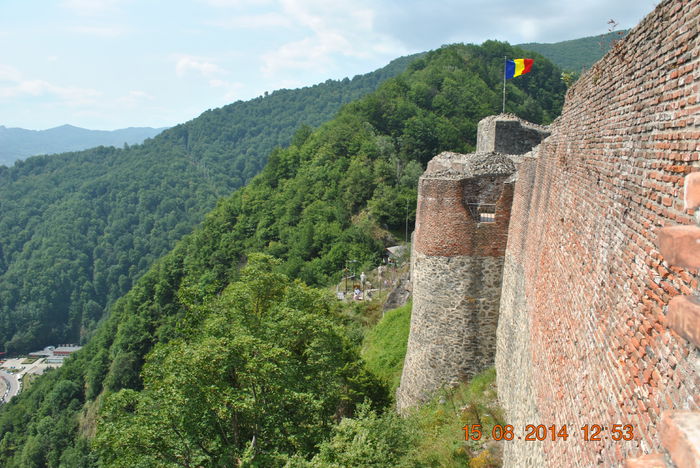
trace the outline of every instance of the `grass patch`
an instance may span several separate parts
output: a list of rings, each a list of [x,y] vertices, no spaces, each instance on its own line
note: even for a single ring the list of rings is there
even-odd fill
[[[491,440],[492,431],[495,424],[504,424],[502,411],[498,405],[495,381],[496,374],[494,368],[490,368],[475,377],[469,382],[453,388],[443,390],[429,403],[415,410],[407,417],[407,422],[413,424],[419,435],[412,457],[417,466],[448,467],[496,468],[501,466],[502,445]],[[482,435],[479,441],[465,439],[464,427],[479,424]]]
[[[494,424],[503,424],[500,410],[496,402],[495,369],[490,369],[473,378],[471,382],[440,392],[431,402],[403,417],[390,410],[380,414],[374,413],[368,404],[361,405],[354,418],[347,418],[333,428],[333,435],[321,445],[320,453],[309,462],[298,457],[288,467],[293,468],[330,468],[353,467],[394,468],[452,468],[456,467],[473,468],[498,468],[502,466],[502,444],[491,441],[491,432]],[[465,440],[464,425],[481,424],[482,437],[478,440]]]
[[[366,362],[368,369],[390,386],[390,391],[394,393],[399,384],[405,356],[410,325],[411,310],[412,304],[410,302],[403,306],[386,312],[383,318],[371,329],[366,333],[362,348],[361,355]]]
[[[402,418],[390,411],[381,415],[371,413],[359,414],[334,430],[334,435],[323,447],[320,454],[310,463],[291,466],[315,467],[366,466],[402,468],[443,467],[497,468],[502,466],[502,443],[494,442],[491,437],[494,424],[504,425],[503,415],[497,401],[495,368],[490,368],[457,387],[443,389],[429,402]],[[372,327],[373,316],[380,312],[367,304],[352,304],[344,308],[348,321],[365,330],[361,353],[368,369],[387,384],[393,395],[399,385],[408,341],[412,304],[410,302],[403,306],[389,311]],[[481,440],[465,440],[464,426],[480,425]]]

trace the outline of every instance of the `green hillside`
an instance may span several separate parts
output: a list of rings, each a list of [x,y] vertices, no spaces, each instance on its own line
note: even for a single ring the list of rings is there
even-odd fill
[[[614,31],[606,34],[559,42],[557,43],[531,43],[519,44],[517,47],[527,50],[536,52],[547,58],[565,71],[576,72],[580,72],[584,69],[588,69],[604,55],[610,48],[614,41],[620,40],[627,33],[627,29],[620,31]]]
[[[152,263],[171,249],[177,240],[189,232],[215,204],[216,200],[243,185],[261,169],[273,148],[287,145],[296,129],[304,126],[315,127],[332,117],[342,105],[375,89],[380,82],[403,71],[412,57],[404,57],[373,73],[296,90],[280,90],[266,96],[208,111],[191,121],[168,130],[143,144],[124,149],[100,147],[82,152],[29,158],[9,168],[0,165],[0,351],[26,352],[52,344],[85,341],[110,304],[127,292]]]
[[[336,117],[313,132],[304,127],[294,135],[291,147],[273,151],[264,170],[245,187],[222,199],[201,225],[139,279],[125,296],[117,300],[90,342],[61,368],[46,375],[0,410],[0,465],[5,467],[246,466],[297,466],[329,466],[324,460],[352,460],[356,466],[371,465],[389,467],[411,443],[402,435],[392,443],[397,418],[376,423],[389,428],[371,442],[387,451],[362,452],[363,447],[325,444],[334,432],[345,442],[356,440],[352,428],[337,425],[342,418],[356,416],[366,434],[391,399],[387,388],[367,370],[358,356],[361,343],[357,325],[333,298],[302,283],[323,285],[336,280],[349,258],[369,266],[378,262],[391,230],[403,225],[406,206],[415,206],[417,179],[427,161],[440,150],[469,151],[475,144],[477,121],[501,108],[502,57],[525,53],[504,43],[488,42],[481,46],[453,45],[429,53],[413,62],[404,74],[386,81],[374,93],[343,107]],[[509,83],[507,109],[534,122],[547,123],[559,114],[565,89],[558,68],[540,57],[536,70]],[[192,144],[183,125],[167,133],[186,148]],[[325,446],[320,459],[311,459]]]

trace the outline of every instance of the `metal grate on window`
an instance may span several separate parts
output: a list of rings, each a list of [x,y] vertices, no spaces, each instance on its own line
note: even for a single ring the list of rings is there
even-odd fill
[[[495,222],[495,213],[490,213],[482,212],[481,214],[480,212],[480,217],[479,222]]]
[[[495,211],[496,205],[494,204],[467,203],[470,213],[474,219],[478,222],[492,223],[495,222]]]

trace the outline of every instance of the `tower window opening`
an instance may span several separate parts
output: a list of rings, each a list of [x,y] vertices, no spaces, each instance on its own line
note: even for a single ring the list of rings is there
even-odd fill
[[[482,223],[495,223],[495,217],[496,205],[494,204],[468,203],[469,209],[472,216],[477,222]]]

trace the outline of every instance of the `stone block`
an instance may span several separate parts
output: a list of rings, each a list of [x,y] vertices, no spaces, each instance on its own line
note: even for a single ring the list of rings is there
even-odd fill
[[[689,225],[679,225],[675,226],[661,228],[656,230],[657,238],[658,248],[663,257],[670,265],[688,268],[696,268],[700,267],[700,227]]]
[[[493,152],[516,155],[528,152],[551,134],[547,128],[523,120],[511,114],[502,114],[484,118],[478,123],[477,140],[477,152]]]
[[[668,309],[668,326],[674,330],[680,335],[690,341],[696,346],[700,346],[700,298],[692,296],[676,296],[670,301]]]
[[[665,449],[668,451],[672,461],[679,468],[700,468],[700,412],[680,411],[670,411],[662,413],[662,419],[660,431],[661,441]]]
[[[700,172],[694,172],[685,177],[684,184],[684,195],[685,209],[692,209],[694,210],[700,207]]]
[[[668,468],[668,465],[665,460],[662,454],[655,453],[639,457],[625,460],[624,468]]]

